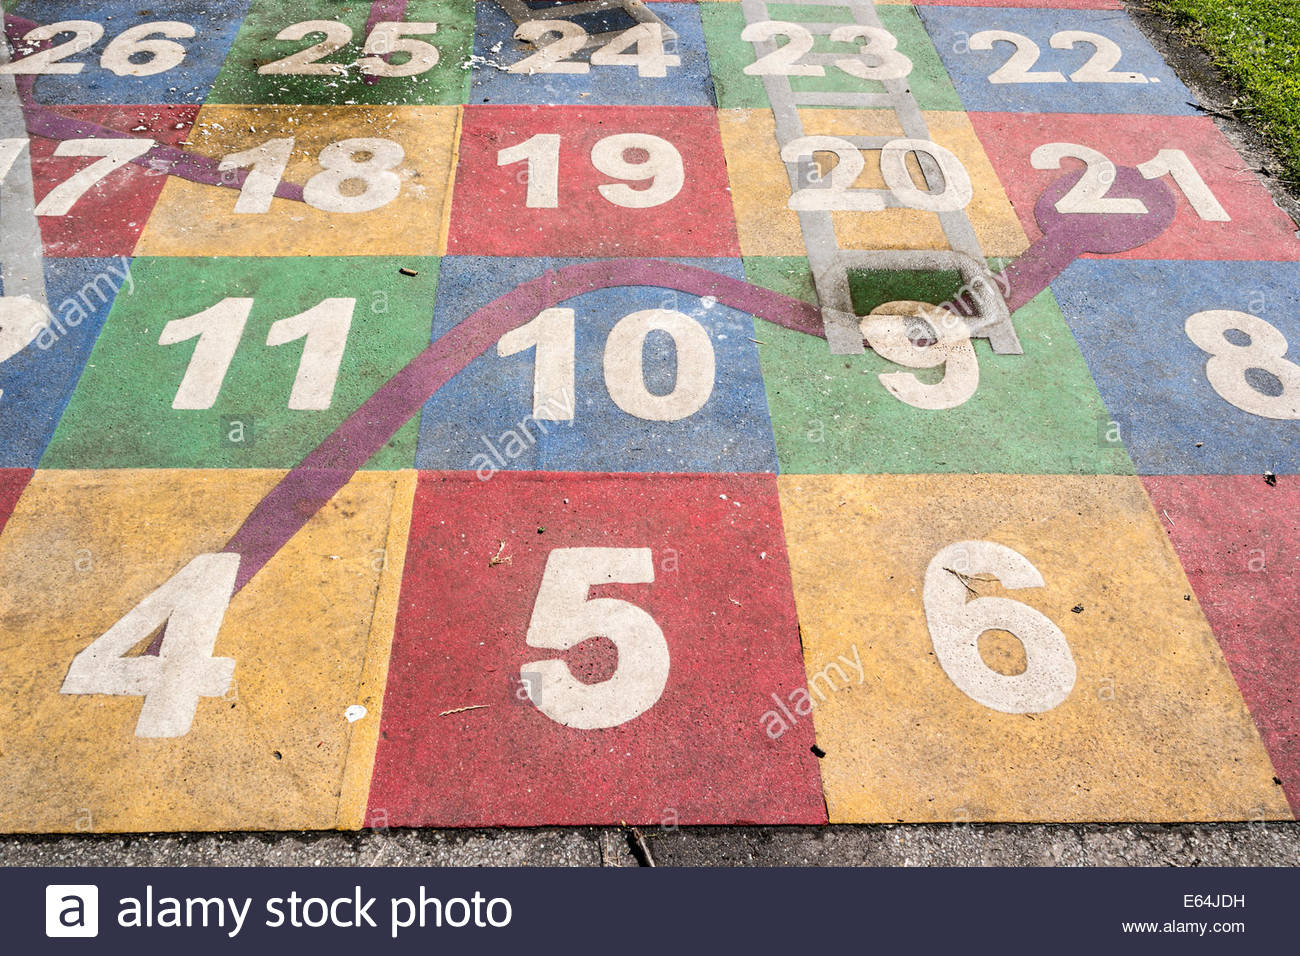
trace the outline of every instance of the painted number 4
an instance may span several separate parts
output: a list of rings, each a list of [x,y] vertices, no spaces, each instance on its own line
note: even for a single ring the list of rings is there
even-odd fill
[[[185,736],[192,724],[200,697],[222,697],[229,691],[236,661],[212,656],[218,633],[233,593],[240,555],[222,553],[197,556],[165,584],[151,594],[110,629],[75,656],[61,689],[62,694],[136,696],[145,698],[134,734],[142,738],[171,738]],[[162,639],[157,654],[131,654],[151,640],[162,628]]]
[[[529,646],[564,651],[601,635],[615,644],[619,661],[612,677],[595,685],[579,682],[562,659],[543,659],[522,666],[521,681],[535,705],[544,715],[566,726],[582,730],[610,728],[628,722],[650,709],[662,697],[670,667],[669,651],[662,629],[646,611],[626,601],[608,598],[588,599],[590,587],[612,583],[646,584],[654,581],[652,553],[650,548],[564,548],[550,552],[525,640]]]

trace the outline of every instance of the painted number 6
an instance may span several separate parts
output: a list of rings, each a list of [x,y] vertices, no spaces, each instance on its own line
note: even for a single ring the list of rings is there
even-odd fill
[[[617,647],[618,663],[613,676],[597,685],[578,682],[562,659],[545,659],[523,665],[520,680],[540,712],[566,726],[583,730],[611,728],[632,720],[657,703],[666,685],[670,664],[668,647],[661,628],[647,612],[625,601],[608,598],[587,599],[591,586],[613,583],[644,584],[655,580],[650,548],[565,548],[550,552],[525,641],[530,646],[564,651],[598,635],[608,638]]]
[[[930,561],[924,581],[923,604],[934,650],[942,669],[959,689],[979,703],[1000,712],[1016,714],[1041,713],[1060,705],[1070,694],[1077,678],[1074,660],[1064,634],[1044,614],[1017,601],[998,597],[980,597],[968,601],[967,578],[977,574],[994,574],[1008,590],[1044,586],[1044,579],[1026,557],[1007,547],[988,541],[963,541],[945,547]],[[1008,631],[1023,645],[1027,663],[1024,673],[1006,676],[991,669],[981,657],[977,643],[982,634],[991,630]]]

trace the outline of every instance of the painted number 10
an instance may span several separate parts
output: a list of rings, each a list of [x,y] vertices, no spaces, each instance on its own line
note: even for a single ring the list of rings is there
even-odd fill
[[[615,325],[607,338],[603,362],[605,382],[612,401],[628,414],[647,421],[679,421],[699,411],[712,395],[715,382],[715,354],[708,332],[693,318],[675,310],[651,309],[628,314]],[[533,417],[539,420],[570,420],[575,406],[575,311],[564,307],[544,310],[535,319],[502,337],[498,344],[498,354],[504,358],[535,348]],[[671,336],[676,353],[677,375],[672,392],[659,396],[647,390],[643,375],[643,355],[646,336],[657,329]]]

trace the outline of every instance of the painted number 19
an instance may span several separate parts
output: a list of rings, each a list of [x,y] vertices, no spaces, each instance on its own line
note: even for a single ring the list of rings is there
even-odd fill
[[[685,178],[682,157],[672,144],[654,135],[638,133],[623,133],[602,138],[592,148],[590,158],[596,169],[612,178],[638,182],[650,182],[645,189],[634,189],[625,183],[601,184],[597,188],[602,197],[614,205],[630,209],[641,209],[659,206],[675,198],[684,186]],[[559,204],[559,185],[561,136],[557,134],[536,134],[523,142],[497,152],[497,166],[506,166],[527,161],[527,185],[525,204],[527,208],[557,208]],[[634,150],[644,152],[645,159],[628,159],[627,154]]]

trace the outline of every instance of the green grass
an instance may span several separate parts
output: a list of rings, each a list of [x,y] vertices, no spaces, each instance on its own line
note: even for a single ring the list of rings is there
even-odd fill
[[[1187,29],[1195,41],[1210,51],[1217,65],[1238,82],[1244,96],[1240,112],[1273,139],[1286,165],[1286,176],[1294,183],[1300,183],[1300,3],[1295,0],[1147,0],[1152,9],[1170,16],[1176,25]]]

